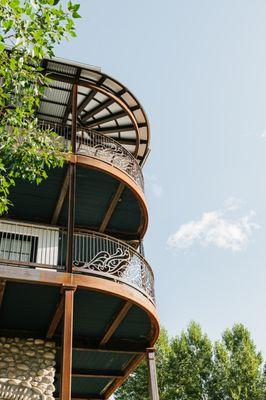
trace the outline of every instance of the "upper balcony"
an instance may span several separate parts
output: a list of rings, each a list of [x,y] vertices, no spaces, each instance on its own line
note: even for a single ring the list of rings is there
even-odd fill
[[[145,234],[148,224],[148,211],[144,193],[144,182],[141,168],[148,154],[149,146],[149,124],[145,113],[140,103],[126,87],[97,68],[64,60],[44,60],[43,66],[44,71],[51,80],[42,97],[36,115],[42,127],[54,130],[63,138],[66,150],[76,150],[68,155],[69,163],[65,163],[64,167],[47,171],[49,177],[38,186],[19,179],[10,195],[14,207],[10,207],[8,217],[36,223],[66,226],[68,218],[68,208],[69,178],[71,165],[76,164],[75,205],[75,227],[102,232],[126,240],[141,240]],[[70,149],[70,141],[72,132],[76,144]]]
[[[118,142],[112,138],[93,130],[79,126],[77,129],[76,138],[76,154],[98,159],[121,171],[129,176],[138,186],[144,193],[144,181],[142,171],[140,166],[133,154]],[[49,123],[44,121],[40,121],[39,126],[41,129],[50,130],[57,133],[63,140],[64,147],[67,152],[71,152],[71,127],[53,123]]]

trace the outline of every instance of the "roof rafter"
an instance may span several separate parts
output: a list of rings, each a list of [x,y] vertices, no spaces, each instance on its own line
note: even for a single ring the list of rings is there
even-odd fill
[[[128,312],[131,308],[132,307],[132,303],[128,301],[124,301],[123,305],[107,328],[100,342],[100,346],[105,346],[121,323],[126,316]]]
[[[96,369],[98,370],[91,369],[87,370],[79,369],[75,369],[73,370],[72,371],[72,376],[76,377],[85,378],[121,378],[125,375],[120,371],[116,371],[105,369]],[[59,369],[55,372],[60,375],[60,373]]]
[[[114,99],[111,99],[107,100],[84,114],[81,119],[82,123],[84,123],[89,119],[114,103],[115,101]],[[126,91],[127,90],[123,89],[117,93],[115,94],[118,96],[122,96]]]
[[[110,127],[105,127],[96,129],[94,130],[100,133],[106,134],[119,132],[123,132],[134,131],[134,129],[133,125],[120,125],[122,126]],[[147,127],[146,126],[146,124],[141,123],[137,125],[139,126],[139,128]]]
[[[93,98],[97,93],[98,92],[94,89],[92,89],[85,99],[83,101],[79,106],[77,110],[77,113],[80,114],[92,100]],[[102,85],[104,82],[106,78],[105,76],[102,76],[100,80],[96,83],[99,85]]]
[[[111,114],[104,117],[97,119],[93,119],[95,120],[88,122],[90,123],[83,124],[88,128],[92,128],[99,125],[118,119],[122,118],[123,117],[128,116],[128,113],[124,110],[117,113]],[[135,111],[140,108],[138,107],[140,106],[135,106],[130,109],[132,113],[133,112]],[[131,129],[134,130],[134,129],[135,128]],[[82,118],[81,121],[82,123]]]

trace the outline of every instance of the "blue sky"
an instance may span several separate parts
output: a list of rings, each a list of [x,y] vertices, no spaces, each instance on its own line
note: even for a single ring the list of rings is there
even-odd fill
[[[129,87],[142,103],[151,123],[151,153],[144,170],[146,178],[146,191],[150,212],[150,223],[145,242],[146,255],[155,273],[158,308],[162,324],[174,335],[186,327],[190,320],[197,320],[212,339],[218,338],[223,330],[236,322],[242,322],[249,328],[258,347],[266,357],[266,156],[266,4],[264,0],[172,0],[96,1],[80,0],[82,20],[78,21],[78,38],[61,46],[56,52],[59,56],[99,66]]]

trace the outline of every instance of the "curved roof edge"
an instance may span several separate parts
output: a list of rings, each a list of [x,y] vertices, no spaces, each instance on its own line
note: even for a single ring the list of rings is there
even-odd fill
[[[67,125],[71,124],[72,116],[71,117],[72,94],[74,83],[78,83],[78,98],[77,102],[78,118],[78,123],[81,125],[115,139],[135,156],[141,165],[148,154],[150,135],[149,123],[145,112],[141,104],[129,89],[118,81],[110,76],[102,72],[101,68],[78,62],[55,57],[51,59],[48,58],[43,60],[42,66],[46,75],[51,78],[51,83],[46,89],[41,101],[37,115],[40,120],[63,125]]]

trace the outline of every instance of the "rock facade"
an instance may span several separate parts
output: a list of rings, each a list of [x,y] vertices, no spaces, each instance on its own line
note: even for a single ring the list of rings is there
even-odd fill
[[[55,370],[55,353],[56,355],[55,343],[38,339],[29,338],[29,339],[10,338],[0,337],[0,399],[29,400],[53,400]]]

